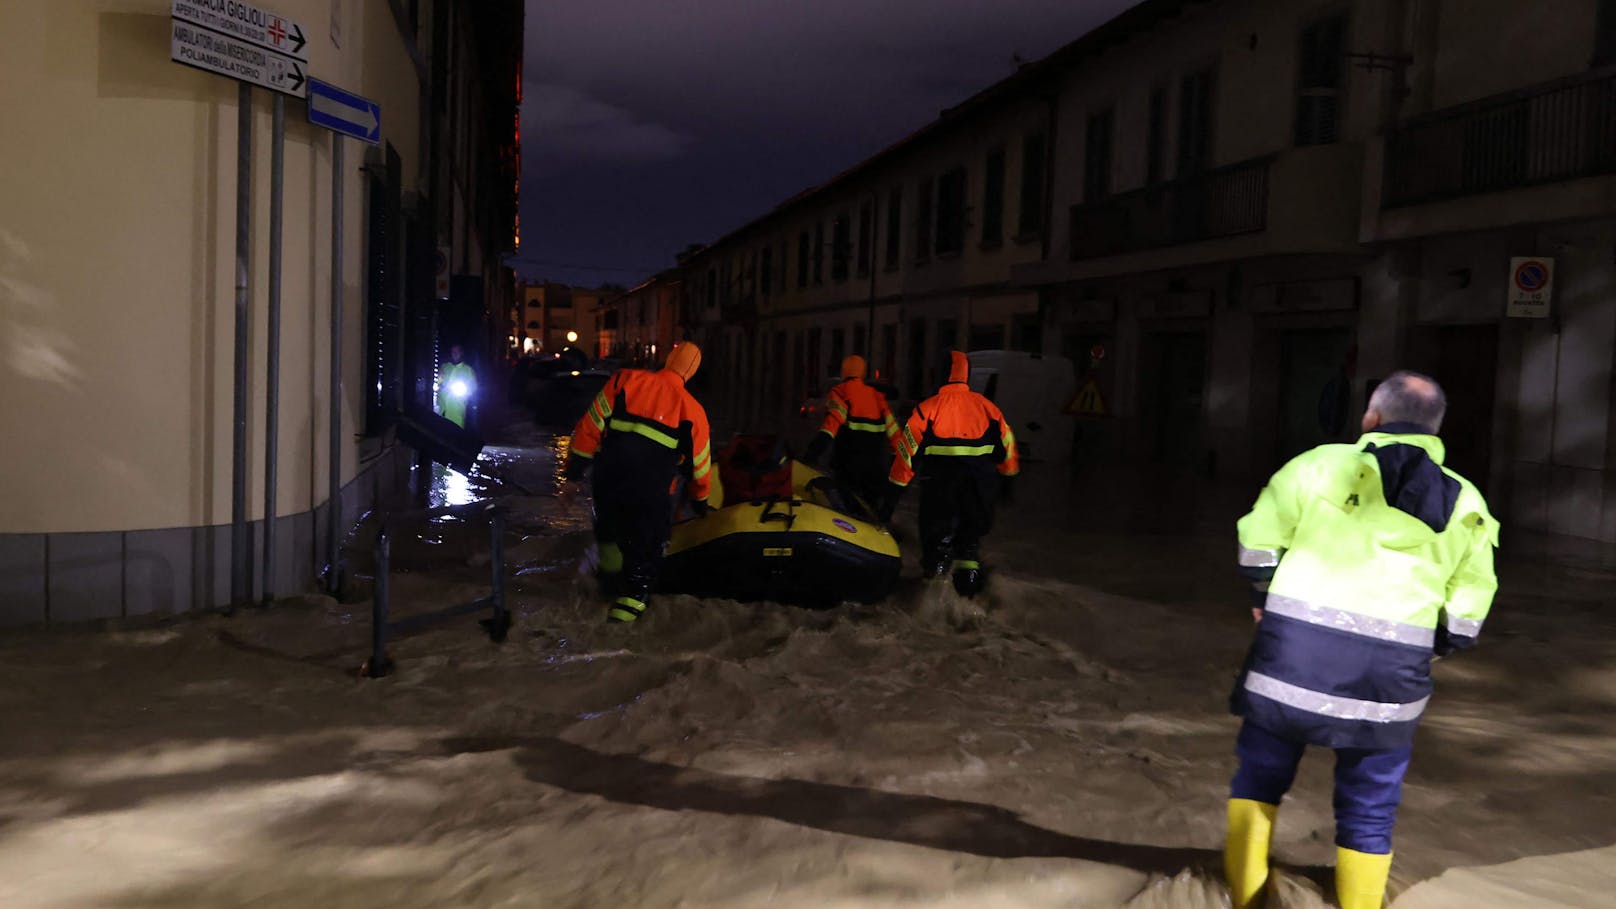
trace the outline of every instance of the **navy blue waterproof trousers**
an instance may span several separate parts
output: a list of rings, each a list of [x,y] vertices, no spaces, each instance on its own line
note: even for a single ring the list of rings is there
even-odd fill
[[[1410,763],[1412,748],[1389,749],[1336,749],[1334,800],[1337,846],[1369,854],[1389,854],[1392,850],[1392,833],[1401,796],[1402,781]],[[1243,724],[1235,745],[1240,764],[1231,784],[1231,797],[1277,805],[1290,788],[1307,744],[1286,739],[1248,721]]]

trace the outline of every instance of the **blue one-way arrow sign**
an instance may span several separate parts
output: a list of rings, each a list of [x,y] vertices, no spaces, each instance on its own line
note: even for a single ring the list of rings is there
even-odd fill
[[[343,90],[317,79],[308,78],[308,118],[311,123],[374,145],[379,143],[381,132],[381,110],[378,103]]]

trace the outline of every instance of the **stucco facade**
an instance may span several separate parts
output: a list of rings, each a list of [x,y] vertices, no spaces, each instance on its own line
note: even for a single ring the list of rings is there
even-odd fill
[[[0,60],[0,103],[7,121],[0,152],[0,305],[5,313],[0,364],[0,478],[0,621],[55,621],[219,605],[229,557],[218,545],[232,518],[232,463],[237,83],[169,61],[169,3],[67,0],[53,3],[10,3],[0,9],[8,51]],[[432,4],[411,24],[380,0],[280,0],[273,9],[305,25],[310,74],[380,102],[384,145],[372,149],[347,139],[344,194],[341,436],[341,483],[351,491],[344,513],[355,518],[407,476],[389,435],[366,423],[365,360],[371,349],[367,233],[374,172],[394,166],[402,198],[428,195],[422,76],[411,56],[432,45]],[[287,99],[276,530],[285,541],[276,586],[282,592],[305,589],[320,566],[327,494],[332,228],[332,134],[308,124],[303,100]],[[252,233],[247,452],[248,517],[258,535],[263,511],[271,94],[254,90]]]

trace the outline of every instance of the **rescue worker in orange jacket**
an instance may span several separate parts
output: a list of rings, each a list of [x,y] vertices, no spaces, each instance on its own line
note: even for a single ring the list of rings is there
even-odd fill
[[[700,367],[701,351],[688,340],[673,347],[662,370],[621,369],[610,378],[574,431],[564,476],[576,480],[594,463],[593,492],[595,524],[603,586],[615,599],[608,611],[609,622],[633,622],[644,614],[671,531],[674,507],[670,491],[685,464],[689,473],[688,492],[698,513],[706,512],[712,488],[710,429],[705,411],[684,386]]]
[[[923,478],[919,517],[923,569],[929,578],[941,577],[952,565],[953,585],[960,594],[974,597],[986,582],[980,561],[980,541],[992,527],[994,505],[1002,488],[1008,495],[1008,478],[1019,474],[1019,459],[1013,432],[995,403],[968,388],[969,362],[964,352],[948,351],[948,380],[935,395],[918,404],[899,436],[899,446],[889,476],[890,487],[882,506],[882,520],[888,520],[901,494],[918,472]]]
[[[807,449],[803,460],[811,464],[818,464],[832,445],[831,468],[838,480],[872,507],[879,506],[884,494],[892,457],[897,452],[898,428],[885,396],[864,381],[867,371],[866,360],[854,354],[844,359],[841,365],[842,381],[831,389],[827,396],[825,417],[821,428]]]

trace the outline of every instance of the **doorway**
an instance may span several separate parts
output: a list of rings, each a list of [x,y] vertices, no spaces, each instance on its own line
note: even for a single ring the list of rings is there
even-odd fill
[[[1469,480],[1484,492],[1488,493],[1498,350],[1498,331],[1495,325],[1421,325],[1414,328],[1409,344],[1407,362],[1409,368],[1433,377],[1448,394],[1448,411],[1440,432],[1447,452],[1445,465]]]
[[[1353,334],[1347,327],[1288,331],[1281,334],[1281,370],[1279,380],[1279,417],[1276,437],[1278,463],[1282,464],[1299,454],[1319,445],[1355,436],[1358,422],[1349,414],[1351,390],[1347,369]]]
[[[1200,467],[1203,450],[1203,407],[1207,364],[1204,333],[1198,332],[1163,332],[1151,336],[1147,378],[1154,387],[1148,399],[1153,403],[1152,448],[1154,458],[1159,462],[1186,467]]]

